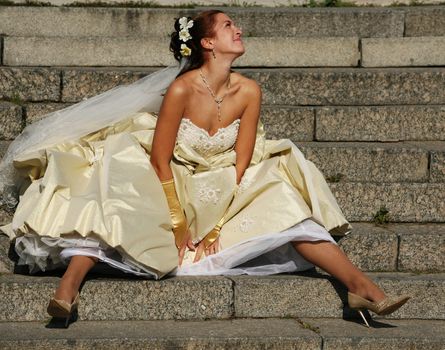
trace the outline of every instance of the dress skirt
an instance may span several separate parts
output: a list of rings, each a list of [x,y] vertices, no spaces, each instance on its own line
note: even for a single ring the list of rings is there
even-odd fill
[[[28,265],[31,273],[65,266],[73,255],[94,256],[117,269],[137,275],[158,279],[166,275],[223,275],[252,274],[261,275],[305,270],[314,266],[299,255],[290,242],[295,241],[325,241],[336,244],[331,234],[344,235],[352,228],[343,215],[323,176],[313,163],[307,160],[290,140],[266,140],[263,125],[259,122],[254,152],[240,184],[236,186],[236,155],[233,144],[237,136],[237,122],[219,130],[217,134],[210,136],[187,120],[181,123],[171,165],[178,197],[186,216],[193,241],[198,242],[213,229],[227,210],[227,220],[221,229],[218,253],[208,256],[203,255],[198,262],[193,263],[195,252],[187,249],[182,267],[178,267],[178,252],[175,245],[168,205],[160,181],[150,163],[151,144],[157,120],[156,114],[140,112],[114,124],[75,140],[20,154],[14,160],[14,166],[19,170],[22,177],[20,200],[11,223],[0,228],[13,242],[21,264]]]

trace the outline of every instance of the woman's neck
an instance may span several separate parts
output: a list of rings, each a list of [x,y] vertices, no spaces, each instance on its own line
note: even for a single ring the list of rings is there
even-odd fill
[[[203,64],[200,69],[208,81],[212,89],[217,96],[221,95],[226,91],[229,79],[231,68],[231,62],[218,62],[218,59],[215,60],[211,59]]]

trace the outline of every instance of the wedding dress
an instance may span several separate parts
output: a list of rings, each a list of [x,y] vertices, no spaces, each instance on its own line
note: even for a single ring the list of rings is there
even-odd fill
[[[300,240],[336,242],[330,234],[347,234],[351,227],[344,217],[323,176],[313,163],[307,160],[290,139],[266,140],[263,124],[259,121],[253,157],[240,183],[236,188],[236,155],[234,147],[237,138],[240,120],[236,120],[212,135],[185,116],[181,121],[171,163],[177,193],[188,222],[193,239],[197,242],[213,229],[228,207],[227,220],[221,229],[218,253],[203,257],[194,264],[195,251],[187,249],[182,266],[178,268],[178,252],[174,242],[168,205],[160,181],[150,163],[151,146],[157,119],[156,113],[144,111],[132,113],[121,119],[80,137],[39,147],[30,147],[14,156],[14,166],[22,178],[27,179],[11,223],[0,228],[12,239],[21,264],[27,264],[32,272],[65,266],[73,255],[96,256],[102,261],[120,270],[142,276],[158,279],[166,275],[221,275],[252,274],[261,275],[304,270],[314,266],[297,253],[290,242]]]

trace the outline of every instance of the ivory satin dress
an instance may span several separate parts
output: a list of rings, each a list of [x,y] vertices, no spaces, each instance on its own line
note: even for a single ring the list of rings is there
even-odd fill
[[[351,227],[343,215],[323,176],[313,163],[307,160],[289,139],[266,140],[263,125],[259,122],[252,160],[236,190],[236,154],[234,150],[240,122],[239,118],[212,136],[185,117],[181,121],[171,164],[178,196],[187,218],[193,240],[198,241],[213,229],[229,206],[228,219],[221,229],[219,252],[193,263],[195,252],[187,249],[182,267],[178,267],[178,250],[175,246],[168,206],[161,184],[149,160],[157,116],[151,113],[141,112],[76,140],[29,152],[14,159],[14,164],[26,183],[11,223],[0,228],[13,240],[15,249],[20,258],[18,263],[29,265],[30,273],[66,266],[73,255],[85,255],[94,256],[114,267],[126,272],[157,279],[167,275],[224,275],[247,274],[263,275],[304,270],[314,266],[297,253],[290,242],[300,240],[335,242],[331,234],[347,234]]]

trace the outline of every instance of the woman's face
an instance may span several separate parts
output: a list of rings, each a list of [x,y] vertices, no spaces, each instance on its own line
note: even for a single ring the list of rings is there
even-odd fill
[[[214,33],[215,35],[212,40],[214,44],[214,49],[216,56],[219,53],[225,54],[226,53],[231,53],[236,54],[236,58],[240,56],[245,52],[245,50],[243,42],[241,38],[242,32],[226,14],[222,13],[218,13],[215,17]]]

